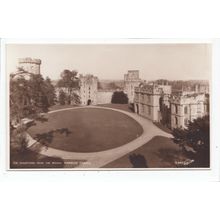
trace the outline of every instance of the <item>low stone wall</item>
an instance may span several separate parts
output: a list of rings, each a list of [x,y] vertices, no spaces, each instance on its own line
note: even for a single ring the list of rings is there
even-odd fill
[[[111,103],[112,96],[114,92],[112,91],[98,91],[97,94],[97,104],[106,104]]]

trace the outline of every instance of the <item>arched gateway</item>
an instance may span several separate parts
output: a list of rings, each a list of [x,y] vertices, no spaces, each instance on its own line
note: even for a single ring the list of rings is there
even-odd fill
[[[89,99],[88,98],[87,105],[91,105],[91,99]]]

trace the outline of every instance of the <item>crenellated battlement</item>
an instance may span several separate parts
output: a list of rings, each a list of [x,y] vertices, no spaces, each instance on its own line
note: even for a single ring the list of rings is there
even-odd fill
[[[33,59],[29,57],[25,57],[27,58],[19,58],[18,61],[18,67],[23,69],[25,71],[29,73],[37,74],[41,74],[40,73],[41,60],[39,59]]]
[[[192,93],[184,93],[177,95],[172,95],[170,99],[170,102],[174,104],[184,105],[185,104],[195,104],[199,102],[203,102],[205,99],[205,94],[199,93],[195,93],[196,92]]]
[[[141,83],[138,87],[135,87],[135,92],[138,93],[143,93],[155,95],[168,94],[170,95],[171,93],[171,86],[167,85],[150,84],[145,83]]]
[[[33,59],[29,57],[25,58],[19,58],[18,61],[19,64],[26,63],[35,64],[40,65],[41,64],[41,60],[39,59]]]

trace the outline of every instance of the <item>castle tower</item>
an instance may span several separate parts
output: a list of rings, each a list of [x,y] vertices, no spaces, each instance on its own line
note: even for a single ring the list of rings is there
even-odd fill
[[[203,93],[198,94],[196,93],[191,93],[183,92],[183,93],[176,96],[172,96],[170,100],[171,104],[171,127],[172,129],[177,128],[186,128],[189,122],[189,121],[193,121],[193,120],[208,114],[209,109],[208,108],[208,104],[206,95]]]
[[[88,74],[84,76],[82,75],[79,76],[80,82],[80,92],[81,104],[84,105],[96,105],[97,103],[97,98],[98,82],[98,78],[92,75]]]
[[[134,103],[134,91],[135,87],[139,86],[139,85],[141,81],[141,79],[139,77],[139,70],[128,70],[128,73],[124,75],[124,83],[125,87],[124,90],[128,97],[129,103]]]
[[[19,66],[17,67],[24,69],[24,71],[25,71],[29,73],[38,74],[40,74],[40,70],[41,60],[39,59],[25,58],[21,58],[18,60],[18,64]]]
[[[142,83],[137,87],[135,87],[134,106],[135,112],[140,115],[149,119],[155,122],[159,122],[161,119],[161,104],[165,104],[169,109],[169,98],[171,94],[171,86],[167,85],[162,85],[152,84]]]

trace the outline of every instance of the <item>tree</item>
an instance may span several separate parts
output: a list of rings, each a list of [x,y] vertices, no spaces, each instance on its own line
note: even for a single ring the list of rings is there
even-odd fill
[[[72,71],[68,70],[64,70],[61,74],[61,79],[58,81],[57,86],[60,88],[66,88],[67,90],[67,97],[66,97],[68,105],[69,104],[71,104],[71,101],[75,99],[77,95],[74,91],[75,89],[79,89],[79,80],[77,76],[78,72],[74,70]]]
[[[11,147],[17,148],[18,145],[23,151],[27,144],[26,131],[28,127],[26,122],[24,122],[25,117],[30,122],[37,120],[42,120],[41,112],[47,112],[50,105],[48,98],[51,95],[48,88],[48,82],[47,84],[41,74],[28,74],[28,78],[26,80],[24,76],[18,77],[13,76],[15,75],[11,75],[10,82],[10,118],[11,138],[12,142],[11,143]]]
[[[10,127],[10,143],[11,149],[15,150],[17,152],[24,152],[26,149],[28,145],[28,142],[26,134],[26,129],[24,125],[20,125],[17,129],[15,129],[12,127]]]
[[[66,96],[65,92],[61,89],[59,92],[59,94],[58,101],[60,105],[65,105],[66,101]]]
[[[55,88],[52,83],[50,78],[48,77],[46,77],[45,84],[46,87],[45,87],[47,98],[49,105],[50,106],[54,105],[56,101],[56,97]]]
[[[32,110],[30,99],[30,89],[27,80],[24,79],[24,78],[20,78],[16,80],[11,79],[10,82],[10,116],[11,124],[21,123],[21,119],[29,115]]]
[[[110,82],[108,86],[109,88],[110,89],[115,90],[119,89],[119,85],[118,87],[115,82]]]
[[[174,142],[178,144],[183,150],[188,157],[194,161],[194,162],[190,164],[190,166],[199,167],[209,167],[210,161],[210,131],[209,116],[203,116],[205,117],[195,119],[193,122],[189,122],[188,126],[186,129],[182,129],[178,128],[173,130]]]
[[[48,88],[46,83],[44,79],[41,74],[33,74],[30,79],[29,82],[31,91],[31,102],[33,107],[34,105],[37,114],[44,112],[47,112],[50,106],[48,98],[48,96],[50,96]]]
[[[128,98],[126,94],[122,91],[115,91],[112,96],[111,103],[123,104],[127,104],[128,102]]]

